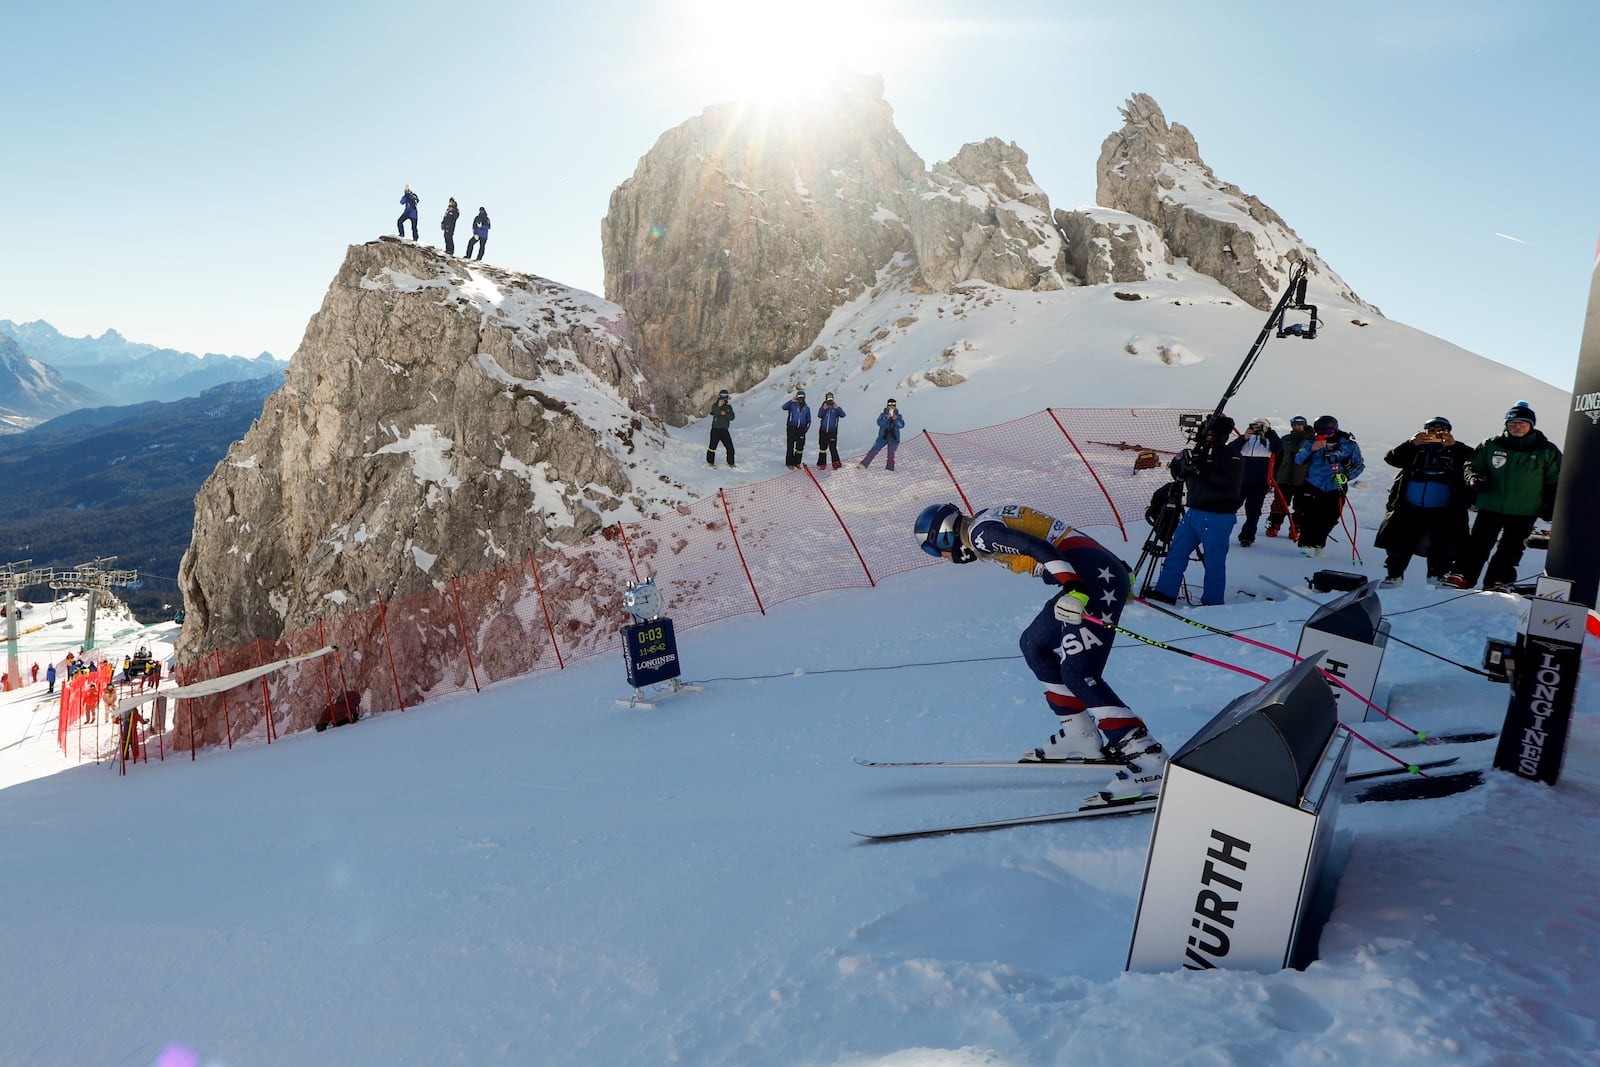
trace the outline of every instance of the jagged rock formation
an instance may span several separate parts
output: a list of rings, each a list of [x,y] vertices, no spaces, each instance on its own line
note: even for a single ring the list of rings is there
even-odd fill
[[[924,165],[895,128],[877,76],[845,82],[827,101],[783,112],[751,105],[719,105],[663,135],[641,160],[633,176],[614,191],[602,227],[606,296],[625,308],[636,331],[650,392],[663,419],[679,424],[702,414],[718,388],[744,389],[812,342],[833,308],[872,285],[877,271],[910,246],[904,222],[910,203],[910,182],[923,175]]]
[[[993,138],[964,146],[950,162],[936,164],[911,208],[910,231],[923,280],[937,291],[976,277],[1010,289],[1057,290],[1068,285],[1064,242],[1052,223],[1048,198],[1034,182],[1027,168],[1027,154],[1015,144]]]
[[[1066,239],[1066,259],[1069,269],[1085,284],[1091,285],[1142,281],[1158,276],[1174,259],[1159,230],[1150,222],[1131,214],[1104,208],[1082,208],[1074,211],[1056,210],[1055,222]]]
[[[1147,94],[1134,94],[1123,108],[1124,126],[1104,140],[1097,166],[1097,203],[1153,222],[1173,256],[1186,258],[1192,268],[1214,278],[1254,307],[1266,310],[1280,297],[1294,263],[1304,256],[1309,262],[1308,278],[1349,301],[1371,309],[1316,255],[1272,209],[1234,185],[1220,181],[1200,157],[1194,137],[1182,124],[1168,124],[1158,104]]]
[[[20,432],[58,415],[75,410],[100,399],[100,395],[91,391],[75,392],[55,369],[34,358],[6,333],[0,331],[0,434]]]
[[[539,279],[447,257],[429,248],[389,238],[351,248],[292,361],[283,388],[268,399],[256,424],[232,448],[196,497],[194,536],[179,573],[187,615],[179,643],[179,657],[294,632],[319,618],[427,587],[437,580],[493,569],[544,545],[577,542],[608,522],[652,511],[633,488],[630,470],[658,437],[659,425],[644,415],[643,383],[621,309],[596,297]]]

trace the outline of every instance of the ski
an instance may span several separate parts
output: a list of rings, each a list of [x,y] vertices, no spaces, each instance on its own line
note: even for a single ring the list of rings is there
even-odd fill
[[[1126,816],[1150,812],[1156,809],[1158,801],[1153,798],[1059,812],[950,825],[915,828],[901,831],[879,832],[852,831],[857,836],[868,842],[886,842],[1026,826],[1117,816]]]
[[[1364,781],[1377,778],[1390,777],[1412,773],[1413,768],[1424,771],[1449,766],[1458,762],[1460,757],[1450,757],[1404,766],[1395,765],[1373,770],[1347,773],[1345,780],[1347,783]]]
[[[1430,745],[1440,745],[1474,743],[1496,738],[1498,734],[1494,732],[1475,731],[1430,735],[1425,738],[1412,737],[1388,744],[1384,747],[1394,749]]]
[[[996,769],[1035,768],[1091,768],[1096,769],[1124,767],[1127,761],[1107,759],[1081,759],[1044,761],[1034,760],[963,759],[918,761],[877,761],[857,758],[853,761],[860,766],[872,768],[973,768]]]
[[[1139,814],[1154,811],[1158,802],[1155,797],[1121,803],[1025,816],[882,832],[851,831],[858,837],[870,842],[895,841],[1091,819],[1103,817]],[[1450,795],[1446,792],[1432,794],[1429,789],[1449,789],[1449,786],[1427,786],[1430,782],[1451,781],[1464,775],[1455,774],[1438,778],[1415,778],[1416,786],[1409,782],[1385,783],[1367,787],[1351,799],[1360,802],[1384,798],[1371,794],[1386,786],[1407,786],[1402,795],[1388,799],[1405,799],[1412,795]],[[1404,767],[1397,766],[1347,775],[1346,782],[1351,783],[1412,773],[1412,769],[1429,770],[1458,763],[1459,756]],[[1463,772],[1468,776],[1480,772]],[[1008,768],[1013,764],[997,764]]]
[[[1443,775],[1379,783],[1365,787],[1349,798],[1353,803],[1390,802],[1418,799],[1430,799],[1456,795],[1484,783],[1484,772],[1480,770],[1466,770]]]

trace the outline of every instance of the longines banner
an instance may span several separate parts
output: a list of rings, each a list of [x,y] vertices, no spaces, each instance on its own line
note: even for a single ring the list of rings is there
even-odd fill
[[[1534,597],[1528,599],[1521,646],[1515,660],[1513,686],[1493,766],[1526,779],[1556,784],[1560,773],[1578,680],[1587,613],[1583,605]]]
[[[1600,581],[1600,540],[1594,533],[1600,526],[1600,248],[1597,253],[1573,390],[1573,405],[1564,439],[1562,473],[1559,481],[1546,568],[1548,574],[1573,580],[1572,600],[1594,608]]]

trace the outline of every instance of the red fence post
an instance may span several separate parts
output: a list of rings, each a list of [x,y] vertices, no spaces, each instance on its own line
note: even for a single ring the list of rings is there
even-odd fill
[[[1055,423],[1095,481],[1111,509],[1120,531],[1124,537],[1124,541],[1128,540],[1127,532],[1121,516],[1114,502],[1094,468],[1084,455],[1075,441],[1056,415],[1053,408],[1046,408],[1047,413]]]
[[[634,558],[622,523],[618,522],[616,526],[618,534],[628,560],[635,584],[639,584],[639,576],[636,562]]]
[[[543,612],[547,626],[547,631],[557,656],[559,669],[564,669],[564,663],[559,642],[554,631],[551,617],[548,606],[542,592],[542,585],[539,578],[538,568],[534,557],[530,549],[529,559],[541,608]]]
[[[275,731],[270,709],[270,695],[265,674],[260,680],[264,705],[264,720],[267,742],[270,746],[273,740]],[[258,666],[265,667],[264,653],[261,639],[257,637]]]
[[[473,661],[459,598],[456,579],[452,577],[450,585],[458,616],[458,623],[461,629],[461,635],[463,646],[476,691],[481,691],[481,687],[478,682]]]
[[[765,615],[765,609],[744,556],[731,515],[724,490],[719,489],[718,493],[723,505],[725,515],[735,547],[758,607],[761,614]]]
[[[228,704],[226,690],[220,694],[223,703],[225,715],[226,735],[228,747],[231,749],[233,742],[231,734],[231,712]],[[220,655],[220,649],[216,654],[216,677],[221,677],[223,673]]]
[[[383,631],[385,642],[385,650],[391,669],[391,676],[394,683],[399,710],[406,710],[394,660],[387,622],[384,600],[380,592],[377,596],[381,627]]]
[[[869,581],[869,586],[875,587],[875,581],[854,538],[845,522],[823,487],[816,478],[811,468],[802,467],[806,474],[811,480],[834,515],[858,559]]]
[[[923,435],[927,440],[936,457],[950,479],[962,501],[964,510],[969,514],[976,513],[961,487],[958,480],[940,451],[932,435],[924,429]]]

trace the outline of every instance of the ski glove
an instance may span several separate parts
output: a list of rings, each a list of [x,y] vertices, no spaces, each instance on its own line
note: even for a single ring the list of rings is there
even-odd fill
[[[1089,597],[1082,591],[1070,591],[1062,594],[1055,601],[1053,607],[1053,615],[1061,623],[1068,626],[1078,626],[1083,623],[1085,610]]]

